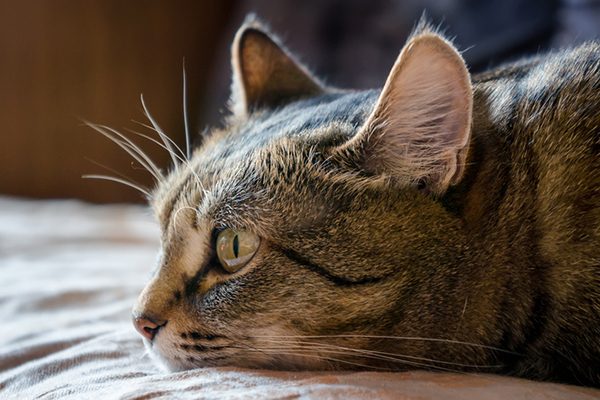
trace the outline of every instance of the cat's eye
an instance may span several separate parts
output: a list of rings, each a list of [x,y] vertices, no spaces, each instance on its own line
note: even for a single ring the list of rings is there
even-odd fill
[[[258,249],[260,242],[260,238],[254,233],[244,230],[225,229],[218,233],[216,241],[216,252],[221,265],[228,273],[233,273],[238,271],[250,261]]]

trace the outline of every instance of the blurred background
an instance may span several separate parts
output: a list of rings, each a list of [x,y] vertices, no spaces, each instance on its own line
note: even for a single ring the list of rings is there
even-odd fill
[[[83,119],[105,124],[120,130],[133,129],[147,134],[152,132],[132,121],[145,121],[138,95],[143,93],[151,112],[168,134],[182,147],[184,142],[182,110],[182,64],[184,57],[188,76],[189,108],[193,133],[219,124],[226,112],[230,76],[229,46],[236,29],[248,12],[255,12],[278,33],[293,52],[330,85],[349,88],[380,87],[406,38],[424,10],[435,24],[439,24],[461,49],[472,72],[477,72],[509,60],[551,48],[568,46],[600,37],[600,0],[514,0],[492,1],[458,0],[348,0],[278,1],[205,0],[0,0],[0,194],[40,198],[78,198],[94,202],[140,202],[144,199],[134,190],[114,183],[81,179],[82,174],[107,172],[98,162],[147,185],[151,183],[150,177],[117,146],[81,123]],[[160,167],[168,167],[169,157],[161,148],[140,139],[148,153]]]

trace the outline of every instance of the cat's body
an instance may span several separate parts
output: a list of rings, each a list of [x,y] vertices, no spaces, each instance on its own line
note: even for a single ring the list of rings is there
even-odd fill
[[[473,134],[468,168],[462,182],[442,199],[463,221],[471,243],[477,243],[480,268],[489,274],[476,285],[487,287],[489,297],[472,305],[471,312],[479,313],[480,330],[485,324],[499,347],[512,349],[522,354],[509,369],[514,373],[541,379],[556,379],[579,383],[600,383],[600,45],[588,44],[575,49],[552,54],[474,77]]]
[[[190,159],[161,182],[151,200],[163,228],[161,266],[141,296],[134,312],[137,326],[156,357],[172,370],[213,364],[279,368],[424,368],[492,372],[600,386],[600,46],[593,44],[509,66],[474,78],[472,90],[461,59],[445,40],[428,31],[415,34],[400,56],[383,91],[347,92],[323,88],[254,25],[239,31],[234,48],[234,115],[225,129],[213,133]],[[248,258],[231,268],[224,253],[228,231],[233,232],[235,257],[248,239]]]

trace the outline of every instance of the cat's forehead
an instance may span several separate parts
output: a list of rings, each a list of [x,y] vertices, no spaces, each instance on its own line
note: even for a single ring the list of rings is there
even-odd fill
[[[249,195],[262,189],[256,186],[256,182],[273,182],[273,174],[296,168],[308,168],[301,156],[302,151],[311,148],[338,145],[356,133],[364,123],[372,109],[377,97],[377,91],[357,91],[332,93],[292,103],[273,111],[263,111],[251,116],[247,120],[238,122],[228,129],[216,133],[200,148],[196,150],[188,166],[175,169],[167,179],[159,184],[154,194],[153,205],[160,219],[166,222],[171,214],[170,210],[188,206],[196,207],[204,199],[211,199],[211,204],[218,206],[225,201],[229,203],[244,194]],[[280,169],[268,163],[276,158]]]
[[[278,109],[262,111],[257,113],[246,120],[238,122],[200,153],[200,158],[208,162],[218,159],[231,161],[236,158],[247,157],[250,153],[261,150],[279,140],[292,138],[297,143],[312,146],[335,139],[332,134],[343,140],[354,134],[363,123],[372,109],[377,97],[377,91],[358,91],[330,93],[300,101],[294,102]]]

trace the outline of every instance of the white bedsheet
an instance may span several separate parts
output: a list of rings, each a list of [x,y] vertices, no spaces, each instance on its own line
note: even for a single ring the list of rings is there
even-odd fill
[[[177,373],[165,373],[158,370],[144,354],[142,343],[131,326],[129,314],[132,304],[153,267],[158,235],[157,228],[145,208],[130,205],[106,206],[89,205],[74,201],[29,201],[0,197],[0,399],[66,398],[81,399],[126,399],[175,398],[179,399],[282,398],[348,399],[352,398],[427,399],[600,399],[600,390],[482,375],[440,374],[421,372],[395,373],[366,372],[338,373],[299,373],[229,368],[209,368]]]

